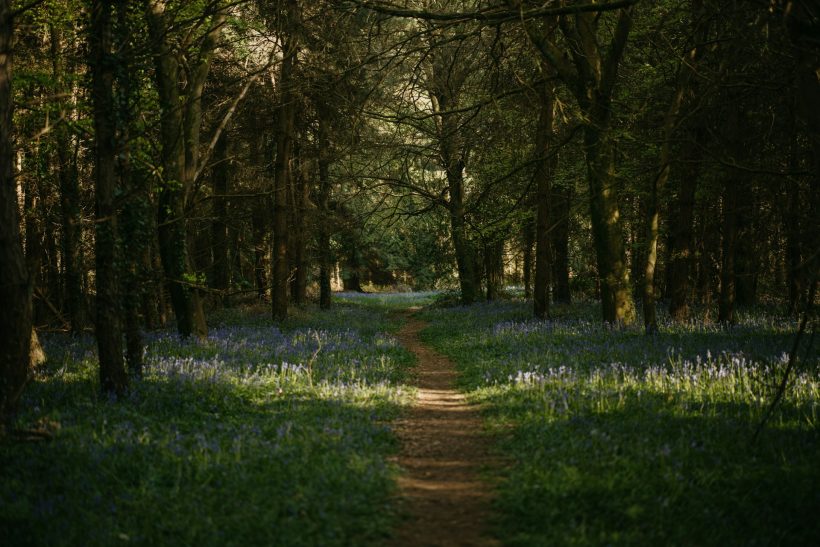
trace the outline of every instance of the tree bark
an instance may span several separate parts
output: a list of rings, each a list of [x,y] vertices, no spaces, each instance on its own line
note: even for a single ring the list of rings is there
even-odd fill
[[[658,195],[659,191],[667,186],[671,169],[672,156],[671,152],[672,140],[678,124],[679,114],[690,87],[699,54],[699,44],[695,44],[686,54],[683,61],[679,64],[674,93],[665,117],[663,129],[663,141],[661,148],[658,173],[653,179],[648,192],[645,245],[646,252],[642,291],[643,295],[643,309],[645,332],[650,335],[658,331],[655,304],[655,277],[659,231],[660,212]],[[682,189],[682,193],[694,187],[694,181],[688,181],[683,184],[690,187]],[[700,4],[699,1],[693,15],[698,19],[700,12]],[[686,195],[684,199],[694,199],[694,196]]]
[[[758,237],[756,228],[758,223],[758,208],[755,203],[754,196],[756,189],[751,181],[738,196],[736,217],[737,227],[735,264],[736,286],[736,305],[741,308],[753,306],[756,301],[758,276],[760,263]]]
[[[117,140],[115,121],[117,119],[113,93],[114,76],[111,58],[113,49],[112,32],[112,4],[104,0],[93,0],[91,7],[90,46],[90,58],[92,81],[92,95],[95,135],[95,170],[96,230],[95,248],[96,270],[96,334],[99,357],[101,390],[105,393],[120,396],[126,391],[128,381],[123,360],[121,314],[118,268],[119,264],[117,214],[114,196],[117,184],[116,170]]]
[[[288,313],[288,281],[289,277],[288,258],[288,221],[289,215],[288,188],[291,184],[296,111],[296,84],[294,74],[297,62],[298,50],[298,40],[299,8],[295,0],[287,0],[286,38],[284,44],[284,58],[282,62],[278,83],[280,90],[279,123],[274,171],[274,196],[273,252],[271,274],[272,317],[276,321],[286,320]]]
[[[61,244],[65,309],[72,333],[77,334],[81,332],[85,322],[85,308],[82,287],[81,240],[82,236],[79,179],[77,160],[78,149],[72,153],[68,123],[71,115],[65,99],[59,99],[59,120],[55,129],[55,146],[59,185],[62,235]],[[50,29],[51,40],[52,74],[56,95],[74,95],[73,91],[66,88],[65,77],[67,69],[61,59],[62,38],[56,26],[52,25]]]
[[[786,230],[786,258],[788,293],[788,309],[790,314],[796,314],[800,312],[799,305],[803,289],[804,272],[802,268],[802,261],[801,244],[802,240],[800,226],[801,209],[799,184],[795,181],[789,181],[787,191],[788,210],[784,212],[784,222]]]
[[[593,118],[585,130],[588,178],[590,190],[590,213],[601,287],[602,313],[604,322],[631,324],[635,319],[635,311],[629,279],[629,273],[621,228],[619,208],[615,191],[614,168],[614,149],[608,133],[600,129],[609,125],[608,115],[600,114]]]
[[[532,298],[533,294],[532,287],[533,261],[533,248],[535,244],[535,223],[533,219],[528,217],[524,222],[522,229],[522,238],[523,272],[522,279],[524,287],[524,299]]]
[[[484,259],[486,275],[486,299],[491,302],[497,300],[500,296],[503,285],[504,278],[503,274],[504,264],[503,257],[504,243],[503,239],[497,239],[486,243],[484,247]]]
[[[144,294],[146,290],[147,273],[143,261],[146,253],[150,248],[153,232],[151,224],[144,220],[151,217],[152,207],[150,200],[151,187],[147,173],[133,165],[131,140],[135,127],[135,109],[139,102],[139,85],[134,80],[134,53],[130,40],[120,39],[117,49],[118,54],[117,73],[118,94],[117,101],[117,120],[121,123],[117,155],[122,197],[119,229],[122,239],[122,303],[124,316],[127,368],[131,377],[139,379],[143,377],[143,342],[142,329],[145,319],[141,313]],[[128,12],[128,0],[116,0],[116,35],[120,37],[129,36],[133,30]]]
[[[457,164],[447,169],[447,177],[450,196],[449,207],[451,230],[456,259],[461,295],[461,303],[466,306],[475,302],[478,288],[476,282],[475,267],[473,253],[473,248],[468,239],[465,222],[464,192],[463,177],[463,165],[460,161],[455,163]]]
[[[212,175],[212,209],[213,219],[211,225],[212,281],[212,287],[218,291],[216,301],[220,307],[226,305],[229,282],[228,241],[227,224],[228,226],[227,196],[230,184],[230,144],[227,136],[224,132],[217,143],[214,158],[215,162]]]
[[[289,246],[289,250],[291,277],[291,283],[290,292],[293,303],[299,307],[307,301],[307,229],[305,222],[309,197],[309,187],[304,167],[302,163],[301,152],[296,152],[295,167],[292,174],[291,199],[291,216],[290,229],[292,237]]]
[[[185,154],[183,136],[183,121],[180,92],[177,84],[180,77],[179,63],[166,35],[170,26],[165,13],[165,3],[158,0],[148,0],[149,7],[147,15],[156,65],[156,76],[160,110],[161,151],[163,172],[163,178],[158,189],[158,236],[160,256],[167,280],[172,306],[177,323],[178,332],[182,338],[190,337],[194,330],[194,311],[191,293],[185,280],[187,262],[184,202]]]
[[[735,322],[735,282],[735,260],[737,229],[737,195],[738,189],[734,181],[728,180],[724,186],[722,210],[722,231],[720,285],[718,321],[722,323],[730,324]]]
[[[253,269],[254,281],[257,292],[257,296],[260,301],[264,299],[268,286],[268,282],[266,274],[267,269],[265,264],[269,243],[266,239],[266,235],[270,230],[270,223],[269,214],[271,202],[270,197],[258,200],[252,205],[251,218],[254,256]]]
[[[554,162],[550,156],[553,152],[551,140],[553,135],[554,115],[554,91],[550,84],[546,84],[539,92],[540,100],[535,149],[536,165],[534,174],[536,189],[536,246],[534,292],[534,316],[540,319],[549,319],[551,257],[550,233],[551,215],[551,182]]]
[[[584,13],[558,19],[558,25],[568,45],[569,55],[548,35],[537,35],[530,31],[530,36],[545,62],[549,63],[574,95],[585,120],[584,139],[590,199],[590,213],[600,281],[603,321],[628,324],[634,322],[636,314],[632,295],[615,184],[615,159],[612,132],[612,98],[621,61],[633,23],[634,6],[618,9],[618,16],[609,43],[606,47],[599,41],[599,15]]]
[[[22,393],[29,376],[29,365],[32,334],[32,319],[31,284],[21,243],[18,214],[18,198],[13,168],[14,154],[12,137],[13,109],[13,97],[11,84],[14,29],[11,0],[0,0],[0,265],[0,300],[3,304],[3,311],[0,315],[0,437],[16,413]]]
[[[696,142],[688,143],[683,154],[684,168],[679,179],[678,192],[671,216],[670,230],[669,269],[667,291],[670,299],[669,312],[673,320],[683,322],[689,319],[690,313],[691,273],[695,264],[694,229],[696,194],[700,172],[700,155],[699,151],[701,132],[696,130],[689,136]]]
[[[159,200],[158,226],[160,252],[180,336],[187,337],[193,334],[203,339],[208,333],[200,296],[193,278],[187,247],[187,223],[185,215],[186,203],[199,170],[199,152],[202,115],[202,94],[226,16],[224,9],[212,14],[209,28],[202,40],[198,52],[176,52],[168,35],[171,24],[167,14],[167,2],[163,0],[146,0],[146,14],[156,67],[156,76],[160,110],[163,176],[158,193]],[[184,64],[187,68],[184,77],[180,67]]]
[[[571,294],[569,282],[569,222],[573,191],[571,183],[564,186],[553,187],[553,206],[551,239],[552,245],[552,269],[553,301],[557,303],[569,304],[571,300]]]
[[[320,308],[324,310],[330,309],[332,300],[331,285],[331,278],[333,266],[333,259],[331,245],[331,222],[330,199],[331,190],[330,173],[330,143],[328,125],[320,111],[318,132],[319,156],[318,160],[319,180],[319,192],[318,196],[319,216],[318,242],[319,264]]]
[[[797,63],[796,77],[799,114],[806,125],[812,157],[814,172],[810,178],[808,212],[803,230],[802,260],[797,269],[801,270],[803,294],[797,300],[804,299],[806,294],[817,281],[817,273],[820,269],[820,240],[817,236],[820,231],[820,110],[817,106],[820,102],[820,83],[817,78],[820,73],[820,45],[816,39],[820,30],[815,3],[783,0],[786,26],[792,43]]]

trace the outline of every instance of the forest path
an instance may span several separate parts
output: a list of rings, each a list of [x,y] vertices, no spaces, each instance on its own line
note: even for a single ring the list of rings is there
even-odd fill
[[[397,462],[405,472],[399,479],[400,495],[410,516],[398,527],[389,545],[398,546],[494,546],[500,543],[487,535],[487,519],[490,513],[491,486],[478,477],[481,470],[492,463],[489,451],[489,441],[482,432],[482,421],[477,408],[469,404],[455,386],[457,374],[452,362],[420,341],[419,333],[427,324],[408,313],[404,324],[397,336],[401,344],[417,356],[416,383],[419,390],[418,399],[396,424],[396,430],[402,446]]]

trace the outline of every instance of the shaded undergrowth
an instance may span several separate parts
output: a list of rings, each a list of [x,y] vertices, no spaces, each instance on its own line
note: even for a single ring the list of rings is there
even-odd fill
[[[413,394],[403,383],[413,359],[387,332],[394,326],[377,310],[341,305],[331,312],[298,311],[295,318],[277,328],[268,320],[266,310],[233,310],[219,314],[206,342],[186,342],[167,332],[150,334],[146,350],[146,379],[135,383],[125,401],[110,401],[99,397],[93,340],[43,337],[50,361],[25,394],[23,423],[46,422],[60,427],[50,442],[0,445],[0,537],[4,545],[342,545],[374,543],[387,535],[395,515],[390,500],[394,471],[385,459],[397,449],[389,423]]]

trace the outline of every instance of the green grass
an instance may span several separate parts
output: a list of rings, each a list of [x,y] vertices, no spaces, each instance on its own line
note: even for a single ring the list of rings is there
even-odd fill
[[[591,305],[558,308],[555,322],[529,320],[529,306],[518,301],[499,304],[432,310],[424,314],[432,323],[423,334],[426,340],[459,363],[464,388],[473,400],[484,404],[488,426],[496,436],[505,464],[497,500],[497,535],[509,545],[820,545],[820,435],[818,431],[820,380],[816,350],[803,364],[784,401],[755,446],[750,439],[767,405],[793,339],[795,323],[760,311],[744,316],[734,329],[694,323],[683,327],[664,324],[659,335],[648,339],[637,329],[610,330],[599,323]]]
[[[398,448],[389,423],[414,394],[403,382],[414,358],[385,333],[396,326],[380,311],[342,304],[330,312],[302,309],[279,330],[272,325],[264,309],[226,311],[214,317],[210,339],[202,343],[182,342],[167,332],[152,334],[147,343],[147,377],[135,385],[127,399],[115,402],[99,398],[93,341],[43,337],[51,361],[26,392],[21,423],[49,422],[61,425],[54,439],[45,443],[0,443],[0,544],[5,545],[352,545],[378,543],[388,535],[396,514],[391,498],[396,470],[386,460]]]
[[[234,308],[211,315],[211,336],[204,342],[182,342],[171,333],[152,333],[147,340],[147,374],[123,401],[100,398],[93,340],[43,336],[50,361],[26,391],[21,424],[60,424],[51,442],[0,444],[0,545],[362,545],[384,543],[398,517],[394,499],[396,469],[388,461],[398,448],[390,424],[415,393],[406,384],[413,359],[390,334],[400,327],[399,309],[433,302],[437,295],[339,295],[332,312],[297,308],[285,324],[273,327],[266,307]],[[458,363],[468,396],[484,405],[486,419],[504,461],[496,504],[496,534],[511,545],[820,545],[820,435],[818,429],[820,386],[817,352],[804,359],[783,403],[755,445],[749,440],[767,405],[794,335],[795,323],[762,309],[742,316],[739,326],[725,330],[709,324],[662,325],[660,334],[648,339],[637,329],[609,329],[600,324],[594,303],[555,308],[554,322],[532,321],[528,304],[510,301],[468,307],[432,308],[422,313],[431,323],[423,338]]]

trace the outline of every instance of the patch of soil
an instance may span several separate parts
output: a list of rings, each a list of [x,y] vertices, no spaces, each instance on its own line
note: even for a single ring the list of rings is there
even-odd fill
[[[400,492],[408,517],[398,528],[389,544],[396,546],[495,546],[499,542],[488,536],[486,524],[489,515],[490,485],[479,479],[479,473],[491,463],[490,445],[482,430],[482,422],[477,408],[467,403],[464,396],[454,388],[457,376],[454,365],[445,357],[420,342],[418,334],[427,324],[410,316],[397,335],[400,342],[418,357],[416,372],[419,395],[415,403],[395,425],[402,446],[397,462],[404,471],[399,481]]]

